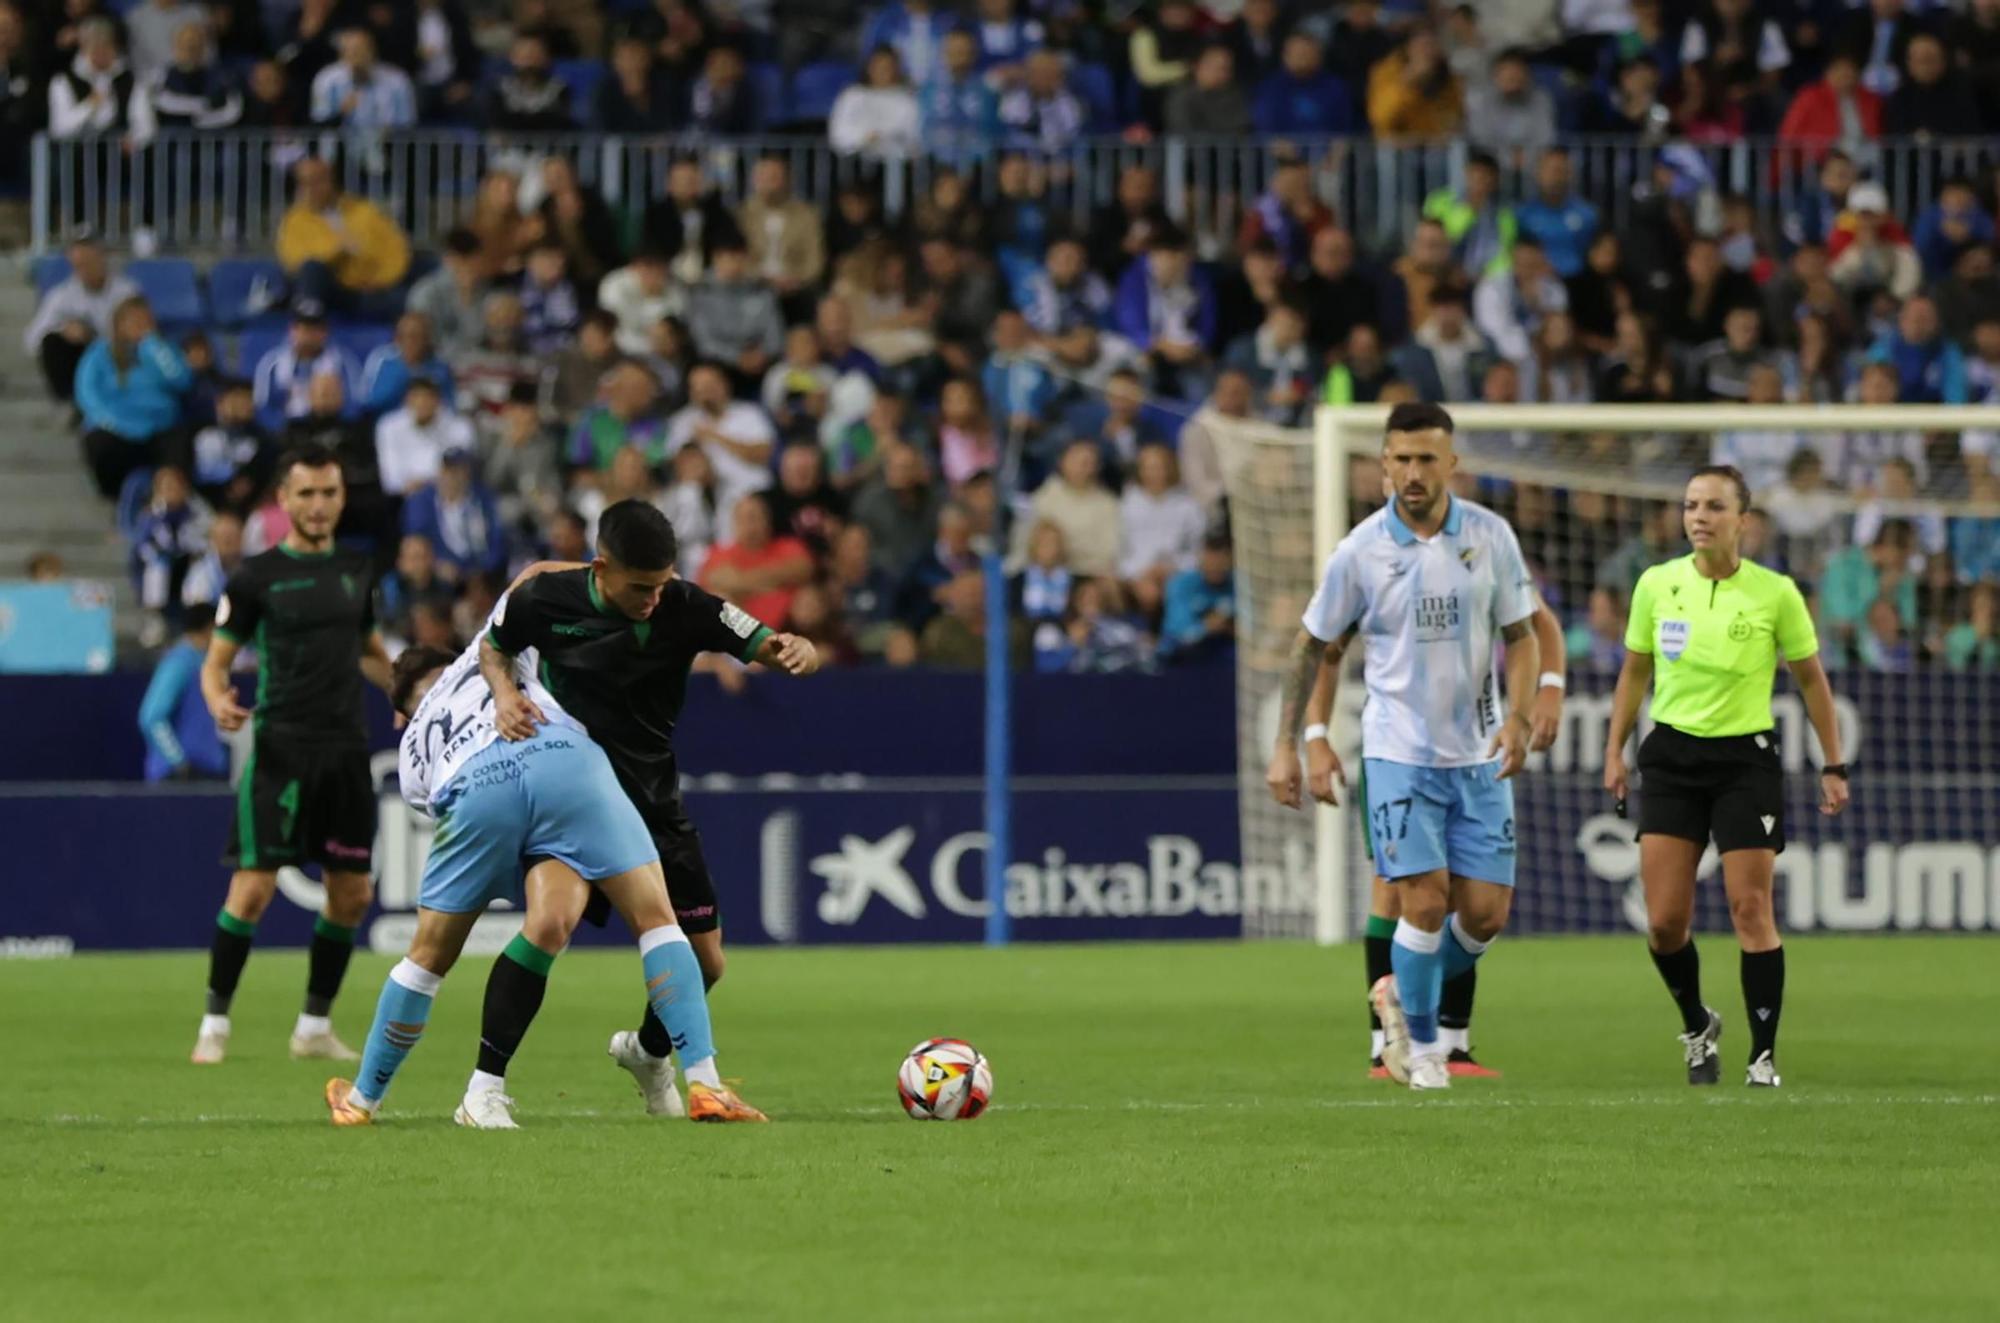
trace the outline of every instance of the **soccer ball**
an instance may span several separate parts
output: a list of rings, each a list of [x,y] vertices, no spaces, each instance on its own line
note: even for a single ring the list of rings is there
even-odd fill
[[[914,1047],[905,1058],[898,1073],[898,1095],[903,1106],[912,1118],[941,1120],[976,1119],[986,1108],[992,1095],[993,1081],[988,1062],[971,1044],[956,1038],[933,1038]]]

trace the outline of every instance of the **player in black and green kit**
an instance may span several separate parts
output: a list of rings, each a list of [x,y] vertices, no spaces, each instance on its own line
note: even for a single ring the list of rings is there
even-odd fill
[[[339,459],[323,446],[290,451],[279,464],[279,497],[291,526],[280,545],[243,563],[226,587],[201,675],[204,698],[219,726],[228,732],[252,725],[252,743],[238,783],[236,810],[224,859],[234,870],[213,938],[206,1009],[191,1060],[201,1065],[223,1061],[230,1030],[229,1009],[259,921],[275,894],[278,867],[318,862],[327,897],[310,945],[307,997],[290,1042],[293,1057],[353,1060],[359,1056],[333,1036],[328,1015],[352,952],[355,932],[372,899],[371,860],[376,805],[362,706],[362,678],[387,688],[390,662],[373,624],[371,564],[368,555],[341,551],[332,540],[346,497]],[[256,649],[260,673],[253,710],[238,704],[229,671],[245,645]]]
[[[698,834],[681,803],[672,737],[685,698],[689,671],[699,653],[718,652],[800,676],[818,669],[817,654],[809,640],[776,632],[747,613],[676,576],[677,539],[668,519],[649,503],[628,499],[611,505],[600,518],[597,557],[588,567],[546,570],[518,582],[500,605],[481,648],[482,671],[495,695],[495,725],[505,739],[531,736],[542,715],[512,680],[512,659],[533,647],[545,687],[606,751],[621,785],[637,806],[659,850],[671,902],[710,987],[722,976],[724,961],[719,903]],[[682,1116],[670,1059],[674,1043],[648,1008],[641,1030],[614,1035],[609,1051],[615,1061],[634,1075],[651,1113]],[[489,1024],[498,1004],[517,1004],[516,1014],[531,1018],[540,1001],[541,983],[505,967],[502,959],[486,996]],[[502,1075],[504,1061],[480,1066]],[[504,1038],[512,1026],[497,1024]]]
[[[1649,686],[1653,729],[1640,746],[1640,871],[1647,906],[1650,954],[1683,1020],[1682,1047],[1690,1085],[1717,1084],[1721,1019],[1702,999],[1699,962],[1691,932],[1699,860],[1712,837],[1720,859],[1731,916],[1741,950],[1740,973],[1751,1042],[1745,1083],[1754,1087],[1779,1087],[1775,1050],[1785,981],[1785,961],[1773,903],[1775,859],[1786,843],[1784,777],[1773,729],[1772,689],[1779,659],[1789,667],[1825,758],[1819,781],[1819,811],[1830,816],[1845,809],[1848,788],[1832,691],[1818,655],[1817,635],[1801,591],[1789,577],[1743,558],[1738,543],[1752,497],[1740,472],[1726,465],[1698,469],[1684,490],[1683,523],[1694,553],[1649,568],[1635,585],[1607,739],[1603,781],[1623,812],[1629,786],[1624,751]]]

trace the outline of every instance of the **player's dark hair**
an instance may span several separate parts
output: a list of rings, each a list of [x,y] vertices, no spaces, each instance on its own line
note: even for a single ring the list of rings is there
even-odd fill
[[[1697,469],[1690,475],[1690,481],[1707,476],[1723,478],[1734,486],[1739,500],[1739,514],[1748,512],[1752,507],[1752,493],[1742,472],[1733,465],[1708,465]]]
[[[389,693],[394,710],[408,717],[411,713],[411,696],[417,685],[430,673],[448,666],[454,659],[454,655],[442,649],[425,645],[413,645],[400,652],[392,665]]]
[[[678,558],[677,536],[671,523],[657,507],[641,499],[626,499],[610,505],[599,518],[597,549],[600,555],[623,568],[644,571],[670,569]]]
[[[1390,433],[1441,430],[1449,435],[1454,432],[1454,423],[1448,411],[1438,404],[1426,402],[1408,402],[1395,405],[1391,411],[1385,429],[1385,436]]]
[[[318,442],[305,442],[291,448],[282,454],[276,469],[277,480],[281,486],[296,467],[303,467],[316,469],[330,466],[340,468],[340,457],[328,446]]]

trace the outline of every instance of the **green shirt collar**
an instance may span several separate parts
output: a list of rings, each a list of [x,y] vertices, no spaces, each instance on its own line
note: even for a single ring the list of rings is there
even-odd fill
[[[621,613],[607,603],[602,596],[596,581],[595,568],[586,568],[586,580],[590,601],[596,610],[605,615],[616,615]]]

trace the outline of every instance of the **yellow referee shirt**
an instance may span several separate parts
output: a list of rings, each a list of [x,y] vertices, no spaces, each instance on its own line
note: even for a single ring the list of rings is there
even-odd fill
[[[1634,590],[1625,638],[1626,649],[1654,655],[1653,719],[1696,737],[1715,738],[1763,732],[1772,728],[1771,695],[1779,652],[1790,662],[1813,656],[1818,650],[1815,628],[1797,585],[1791,578],[1745,559],[1727,580],[1703,578],[1690,554],[1655,566],[1641,576]]]

